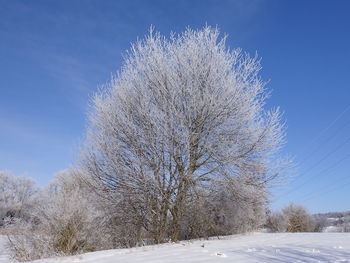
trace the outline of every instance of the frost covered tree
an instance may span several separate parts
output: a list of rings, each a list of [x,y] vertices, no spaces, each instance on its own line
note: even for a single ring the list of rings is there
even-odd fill
[[[279,109],[267,111],[263,108],[269,93],[259,75],[260,61],[257,56],[252,57],[238,49],[228,49],[226,45],[226,37],[220,38],[218,29],[206,27],[201,30],[187,29],[183,34],[173,35],[168,39],[151,30],[149,35],[132,46],[119,73],[94,97],[89,118],[89,126],[86,143],[82,151],[81,165],[85,182],[114,208],[119,217],[123,217],[122,213],[129,214],[120,220],[134,225],[137,230],[136,238],[142,238],[142,233],[148,232],[158,244],[169,237],[173,240],[179,239],[185,211],[190,203],[209,196],[214,189],[221,189],[235,197],[235,201],[246,205],[257,204],[256,200],[266,200],[267,184],[280,175],[275,167],[277,153],[283,143],[284,137],[284,129]]]
[[[33,207],[37,190],[34,182],[31,178],[15,176],[7,172],[0,172],[0,227],[4,226],[5,222],[10,223],[17,218],[24,218],[28,217],[29,210]]]

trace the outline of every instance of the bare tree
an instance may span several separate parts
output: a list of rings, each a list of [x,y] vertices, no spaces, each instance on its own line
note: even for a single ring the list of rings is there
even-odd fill
[[[264,111],[265,101],[269,94],[264,87],[265,83],[259,78],[260,64],[258,57],[252,57],[238,49],[229,50],[225,45],[226,37],[219,39],[219,30],[206,27],[201,30],[187,30],[179,35],[172,34],[169,40],[152,30],[147,38],[134,44],[126,57],[121,71],[95,96],[89,118],[89,127],[86,144],[82,151],[81,167],[85,175],[84,180],[92,189],[120,211],[127,211],[134,216],[126,218],[138,231],[140,239],[144,230],[151,235],[156,243],[163,242],[169,235],[172,240],[178,240],[181,232],[181,225],[186,207],[189,203],[209,195],[214,188],[219,187],[232,192],[236,198],[247,205],[260,199],[265,200],[267,191],[266,184],[278,176],[275,170],[271,169],[278,151],[283,143],[284,131],[279,110]]]

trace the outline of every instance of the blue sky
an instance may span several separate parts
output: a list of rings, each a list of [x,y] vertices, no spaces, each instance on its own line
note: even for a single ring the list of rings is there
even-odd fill
[[[350,28],[350,1],[279,1],[247,0],[227,1],[185,0],[169,1],[94,1],[84,0],[66,1],[38,0],[32,1],[0,0],[0,170],[11,171],[15,174],[31,176],[41,185],[47,184],[56,172],[70,166],[77,157],[78,147],[83,139],[86,126],[86,113],[91,95],[115,73],[121,65],[123,54],[136,39],[144,36],[151,25],[167,36],[171,31],[180,32],[187,27],[200,28],[206,24],[216,26],[229,35],[228,44],[232,47],[240,47],[251,53],[257,52],[262,58],[262,76],[269,81],[268,87],[274,91],[267,107],[280,106],[287,122],[287,144],[283,152],[295,157],[295,179],[274,191],[272,207],[278,208],[292,201],[303,204],[312,212],[320,212],[340,210],[350,210],[350,107]]]

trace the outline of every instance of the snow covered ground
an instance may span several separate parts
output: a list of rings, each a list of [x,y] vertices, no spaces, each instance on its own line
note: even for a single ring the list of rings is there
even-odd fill
[[[77,256],[54,259],[47,259],[34,262],[49,263],[120,263],[162,263],[175,262],[179,263],[210,262],[243,262],[248,263],[252,262],[269,263],[283,262],[287,263],[296,262],[350,262],[350,233],[281,233],[277,234],[255,233],[256,234],[231,236],[220,240],[182,242],[175,244],[165,244],[157,246],[151,246],[129,249],[122,249],[94,252]],[[0,256],[0,263],[7,263],[5,256]]]

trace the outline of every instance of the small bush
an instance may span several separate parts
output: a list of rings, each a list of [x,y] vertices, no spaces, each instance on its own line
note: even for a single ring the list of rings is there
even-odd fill
[[[268,228],[270,232],[284,232],[287,230],[288,224],[288,220],[286,216],[281,212],[270,212],[267,217],[266,227]]]
[[[69,255],[101,249],[104,245],[97,241],[102,240],[99,225],[100,221],[98,215],[94,213],[88,198],[79,182],[73,174],[68,173],[64,173],[59,175],[46,192],[42,193],[41,200],[33,210],[29,221],[20,220],[12,224],[9,227],[18,229],[15,233],[14,231],[9,235],[10,247],[13,256],[16,260],[25,261],[60,255]]]
[[[21,177],[15,176],[7,172],[0,171],[0,234],[8,234],[10,229],[8,226],[14,222],[18,220],[29,220],[29,216],[30,212],[35,205],[38,189],[34,186],[34,182],[32,179],[25,177]]]
[[[287,228],[287,232],[310,232],[314,231],[315,225],[310,215],[304,206],[297,205],[292,204],[283,209],[283,213],[284,215],[287,219],[288,224]]]

